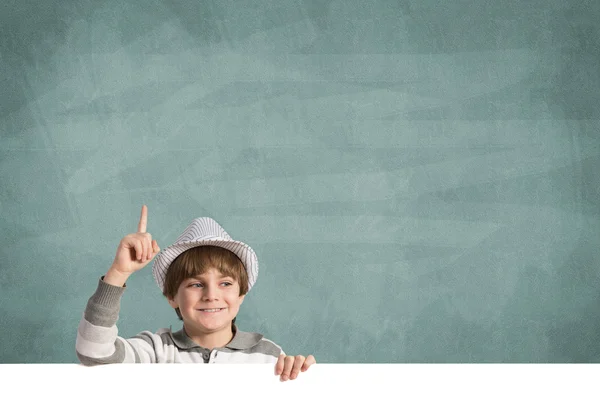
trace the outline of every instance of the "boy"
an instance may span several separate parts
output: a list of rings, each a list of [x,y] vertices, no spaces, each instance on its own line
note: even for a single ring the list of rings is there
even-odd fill
[[[259,334],[239,331],[235,325],[235,318],[246,294],[257,281],[258,263],[255,252],[246,244],[232,239],[218,223],[207,217],[195,219],[172,245],[162,251],[147,231],[147,207],[143,205],[137,233],[129,234],[121,240],[112,266],[100,280],[96,292],[89,300],[78,328],[76,347],[77,356],[83,365],[132,362],[141,363],[275,363],[275,374],[280,376],[281,381],[292,380],[316,362],[313,356],[286,356],[279,346]],[[152,275],[183,323],[183,329],[173,333],[170,329],[161,329],[154,333],[145,331],[129,339],[118,337],[116,323],[118,317],[121,297],[125,290],[125,283],[131,274],[145,267],[156,256]]]

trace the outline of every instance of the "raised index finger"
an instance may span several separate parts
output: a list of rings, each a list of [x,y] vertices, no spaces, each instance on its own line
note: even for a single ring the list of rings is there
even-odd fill
[[[138,232],[143,233],[147,232],[146,231],[147,225],[147,206],[143,204],[142,208],[140,220],[138,226]]]

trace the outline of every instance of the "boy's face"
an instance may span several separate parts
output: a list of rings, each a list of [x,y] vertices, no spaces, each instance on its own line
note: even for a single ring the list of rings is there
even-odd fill
[[[176,295],[169,302],[172,308],[179,308],[185,326],[192,328],[195,333],[212,333],[231,329],[232,321],[236,316],[245,297],[239,295],[240,289],[238,281],[230,277],[223,276],[220,271],[212,268],[204,273],[193,278],[186,278],[179,287]],[[220,309],[217,311],[205,311],[208,309]]]

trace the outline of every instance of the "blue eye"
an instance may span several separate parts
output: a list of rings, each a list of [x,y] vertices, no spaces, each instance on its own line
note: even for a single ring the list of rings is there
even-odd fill
[[[192,287],[200,286],[203,286],[203,284],[199,283],[195,283],[190,285]]]

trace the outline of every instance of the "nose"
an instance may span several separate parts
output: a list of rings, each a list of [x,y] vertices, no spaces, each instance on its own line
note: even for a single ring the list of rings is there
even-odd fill
[[[208,285],[206,286],[205,286],[202,298],[205,301],[210,301],[217,300],[218,298],[218,293],[216,288],[212,286]]]

